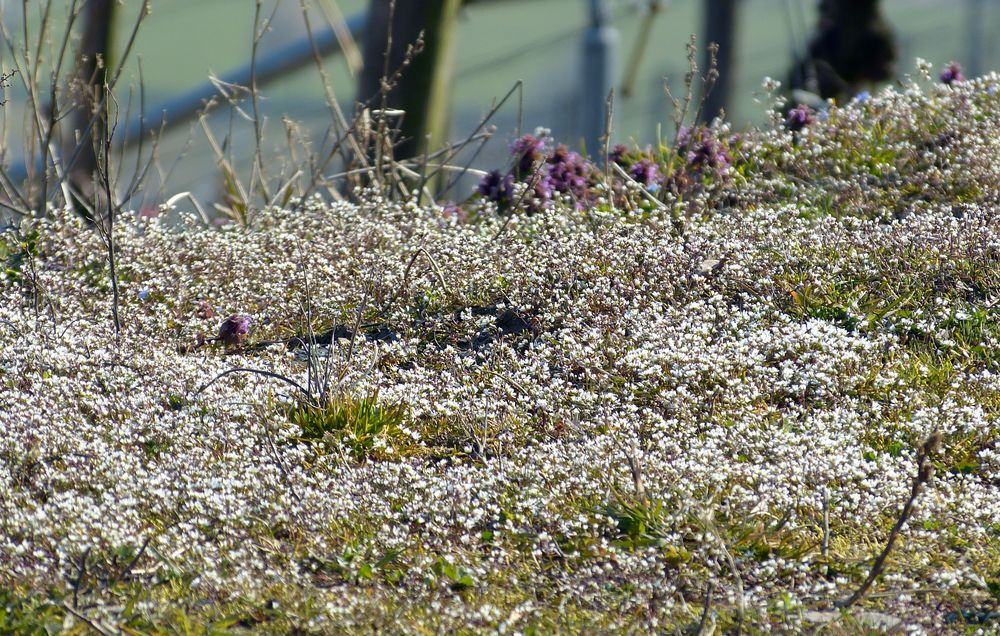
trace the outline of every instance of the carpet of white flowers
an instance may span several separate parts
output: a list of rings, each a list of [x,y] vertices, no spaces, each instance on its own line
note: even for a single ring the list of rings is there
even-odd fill
[[[950,86],[906,87],[845,106],[797,134],[779,127],[742,136],[730,172],[682,201],[665,195],[660,204],[558,206],[535,215],[500,216],[482,201],[469,217],[367,194],[352,204],[311,200],[294,209],[261,211],[247,228],[215,230],[194,222],[120,224],[117,229],[122,331],[116,339],[106,253],[100,235],[69,212],[5,233],[7,265],[0,287],[0,589],[0,626],[138,632],[231,629],[278,633],[611,632],[779,631],[884,629],[965,632],[1000,630],[1000,167],[1000,105],[994,76]],[[840,613],[835,606],[862,584],[912,491],[918,450],[935,430],[944,437],[934,469],[872,589],[859,604]],[[250,316],[250,334],[235,346],[213,341],[226,316]],[[295,346],[336,327],[332,344]]]

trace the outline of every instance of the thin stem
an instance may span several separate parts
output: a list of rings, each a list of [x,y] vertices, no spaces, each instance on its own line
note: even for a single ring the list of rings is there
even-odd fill
[[[886,561],[905,525],[912,513],[916,500],[927,483],[932,479],[934,470],[929,457],[935,452],[941,441],[941,435],[940,431],[934,431],[930,437],[926,440],[918,456],[918,471],[912,482],[910,495],[903,508],[900,515],[891,531],[885,546],[874,562],[868,576],[862,585],[847,599],[834,603],[837,607],[848,608],[862,600],[875,580],[883,571]]]
[[[219,374],[214,378],[195,392],[194,395],[199,395],[216,382],[222,378],[233,373],[241,372],[252,373],[281,380],[297,389],[305,396],[307,400],[311,400],[311,395],[309,391],[298,383],[286,376],[276,373],[264,370],[238,367],[227,370]]]
[[[107,234],[106,238],[113,299],[112,312],[116,341],[121,337],[121,323],[119,309],[119,291],[116,261],[116,247],[114,239],[115,205],[113,198],[111,184],[110,153],[113,131],[107,123],[104,127],[103,142],[103,167],[101,174],[107,206]],[[104,87],[106,93],[104,101],[105,111],[105,122],[110,122],[110,110],[107,98],[114,99],[107,84]]]

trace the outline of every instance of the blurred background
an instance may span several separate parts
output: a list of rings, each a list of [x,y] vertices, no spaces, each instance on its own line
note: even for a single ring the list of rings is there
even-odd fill
[[[688,65],[686,46],[693,33],[703,49],[713,24],[706,11],[723,11],[732,28],[722,28],[727,117],[737,130],[763,121],[766,108],[758,99],[766,75],[787,83],[795,59],[803,56],[819,25],[821,0],[680,0],[653,2],[642,0],[483,0],[460,7],[454,22],[453,69],[444,99],[448,118],[445,135],[452,140],[471,134],[496,102],[520,80],[524,89],[507,101],[489,121],[497,129],[493,140],[473,158],[473,166],[485,169],[503,166],[516,131],[547,127],[557,139],[575,147],[593,137],[594,101],[602,121],[604,89],[614,86],[613,140],[643,145],[673,138],[672,108],[663,85],[682,98]],[[258,6],[251,0],[152,0],[117,85],[119,139],[143,110],[147,132],[165,118],[174,125],[160,135],[156,165],[150,170],[145,187],[128,203],[134,210],[158,204],[176,192],[188,191],[205,203],[220,199],[225,188],[217,156],[190,105],[201,106],[218,88],[206,83],[210,76],[234,78],[250,63],[256,24],[270,18],[269,27],[257,41],[257,71],[269,64],[279,65],[272,78],[258,86],[265,163],[287,161],[289,131],[317,149],[330,141],[332,117],[323,83],[311,53],[293,64],[294,53],[310,50],[303,6],[316,37],[336,27],[340,34],[321,63],[335,97],[349,119],[354,110],[365,52],[367,0],[264,0]],[[949,61],[960,61],[968,77],[1000,67],[1000,52],[994,34],[1000,31],[1000,3],[993,0],[884,0],[874,3],[895,36],[897,78],[914,72],[914,57],[927,58],[938,72]],[[251,101],[244,98],[239,109],[223,102],[204,121],[238,170],[251,166],[257,145]],[[24,173],[32,115],[22,77],[13,76],[2,111],[3,161],[13,176]],[[4,31],[0,68],[14,69],[14,54],[41,24],[43,2],[0,2]],[[126,0],[117,5],[110,41],[112,55],[122,55],[143,2]],[[50,3],[53,31],[65,20],[70,0]],[[59,41],[53,37],[38,50],[41,57],[56,58]],[[462,198],[472,191],[468,183],[451,198]],[[135,162],[126,152],[124,166]]]

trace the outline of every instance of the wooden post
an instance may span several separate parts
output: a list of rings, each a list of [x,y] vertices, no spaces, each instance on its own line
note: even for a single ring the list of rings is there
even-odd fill
[[[115,0],[87,0],[82,9],[83,24],[77,60],[76,75],[80,96],[72,115],[72,128],[76,133],[67,142],[68,152],[64,153],[66,157],[72,157],[78,143],[81,147],[74,163],[68,167],[70,181],[78,192],[93,205],[98,195],[94,189],[94,176],[98,166],[98,158],[95,144],[105,140],[106,108],[98,108],[104,94],[109,69],[115,8]]]
[[[364,67],[359,85],[358,101],[362,104],[372,99],[371,106],[377,108],[382,104],[379,95],[383,76],[387,72],[390,79],[404,62],[407,48],[415,43],[423,31],[423,50],[415,56],[388,93],[387,107],[405,111],[401,131],[402,141],[395,149],[396,158],[415,157],[426,149],[433,150],[447,137],[450,114],[451,84],[455,31],[461,0],[396,0],[392,8],[390,0],[370,0],[367,36],[364,47]],[[391,44],[386,61],[387,43],[391,35]]]
[[[710,91],[706,95],[703,91],[703,104],[702,117],[703,121],[710,121],[729,105],[736,69],[735,59],[736,37],[736,5],[739,0],[704,0],[704,20],[705,47],[701,69],[702,74],[707,73],[710,63],[709,43],[718,43],[718,51],[716,59],[718,77]]]

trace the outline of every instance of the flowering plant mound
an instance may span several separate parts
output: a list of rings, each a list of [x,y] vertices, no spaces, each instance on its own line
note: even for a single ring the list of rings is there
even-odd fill
[[[53,625],[159,632],[187,626],[275,633],[408,632],[628,632],[813,630],[833,622],[845,630],[898,628],[939,632],[996,629],[1000,583],[1000,172],[1000,77],[885,92],[820,114],[806,111],[735,138],[723,126],[686,132],[672,147],[615,151],[605,167],[534,136],[514,143],[511,168],[489,176],[462,213],[364,195],[357,204],[304,201],[296,210],[270,209],[246,228],[217,231],[187,220],[178,228],[153,220],[116,228],[122,331],[116,339],[102,238],[68,212],[0,235],[0,631],[26,632]],[[893,543],[868,595],[840,611],[892,536]]]

